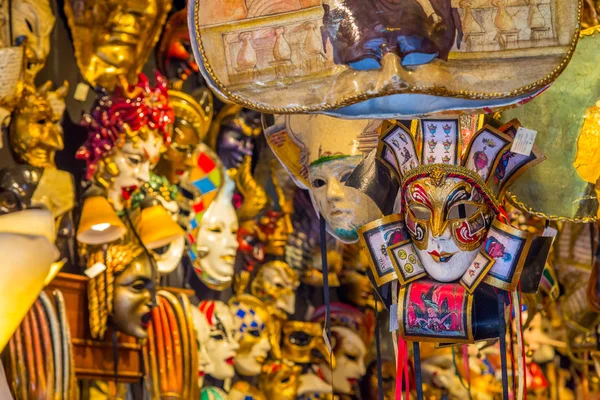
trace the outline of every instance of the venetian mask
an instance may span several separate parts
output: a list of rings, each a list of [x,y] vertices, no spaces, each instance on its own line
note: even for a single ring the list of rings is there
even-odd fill
[[[423,266],[429,275],[434,279],[441,282],[450,282],[459,279],[466,271],[478,253],[495,214],[486,203],[483,193],[464,178],[449,178],[441,170],[431,176],[417,179],[409,184],[405,193],[406,209],[406,224]]]
[[[309,189],[313,207],[326,219],[328,232],[343,242],[349,243],[358,241],[356,229],[365,224],[379,218],[383,215],[377,204],[361,190],[347,184],[349,179],[363,160],[375,147],[373,138],[378,137],[377,131],[382,121],[368,120],[343,120],[325,116],[292,115],[294,116],[275,116],[264,131],[271,148],[290,173],[298,186]]]
[[[255,139],[262,131],[260,113],[252,110],[242,109],[237,106],[225,106],[219,113],[216,118],[208,138],[208,142],[211,147],[216,150],[226,169],[238,168],[243,162],[245,157],[251,157],[253,153]]]
[[[10,127],[10,142],[15,153],[21,161],[35,167],[46,168],[56,168],[55,161],[55,153],[64,149],[63,132],[60,123],[64,109],[64,99],[68,91],[67,84],[53,92],[50,91],[51,83],[49,82],[37,89],[26,84],[21,100],[17,106]],[[62,107],[58,106],[62,103]]]
[[[93,179],[107,189],[109,198],[116,210],[120,211],[135,189],[150,179],[150,172],[156,165],[164,145],[169,145],[171,140],[172,125],[174,118],[173,110],[168,104],[168,95],[164,78],[157,73],[157,87],[151,87],[146,76],[140,75],[138,84],[133,86],[123,82],[112,95],[105,95],[99,98],[91,114],[85,114],[83,124],[89,129],[88,139],[76,154],[77,158],[87,160],[87,179]]]
[[[157,56],[158,66],[162,73],[172,80],[176,77],[179,81],[175,85],[183,85],[183,82],[193,73],[199,73],[199,68],[193,57],[190,44],[190,35],[187,23],[187,9],[183,9],[170,16],[163,30],[163,34],[158,46]]]
[[[232,316],[228,307],[223,302],[217,301],[203,301],[198,308],[205,316],[210,326],[209,338],[207,348],[209,357],[212,367],[209,374],[215,378],[221,380],[230,379],[235,375],[234,364],[239,346],[235,338],[235,330]]]
[[[108,316],[120,332],[142,339],[148,336],[147,329],[151,321],[151,312],[156,303],[155,271],[154,267],[140,246],[131,242],[110,244],[106,250],[100,248],[88,254],[87,264],[88,268],[101,262],[106,266],[106,270],[90,279],[88,286],[90,332],[93,338],[99,339],[103,338],[108,326]],[[111,289],[105,286],[112,285]]]
[[[12,3],[11,26],[12,24],[12,36],[15,40],[26,39],[26,55],[27,67],[26,72],[31,83],[37,74],[44,66],[50,50],[50,35],[54,27],[55,22],[55,18],[48,0],[20,0]]]
[[[275,361],[267,364],[263,367],[263,371],[259,379],[259,387],[264,394],[266,399],[296,400],[300,384],[299,377],[302,371],[301,367],[286,361]]]
[[[209,127],[212,116],[212,105],[213,101],[211,92],[207,89],[203,91],[199,102],[191,96],[183,92],[172,90],[169,91],[169,104],[173,108],[175,116],[172,141],[163,155],[156,169],[158,173],[167,177],[171,183],[178,184],[181,177],[193,166],[193,154],[198,144],[202,141]]]
[[[78,1],[70,0],[65,2],[65,12],[71,32],[77,63],[81,73],[86,81],[93,86],[101,86],[111,91],[115,88],[118,75],[125,75],[128,81],[134,82],[140,72],[157,40],[172,4],[164,0],[99,1],[95,0]]]
[[[371,336],[371,328],[362,314],[354,308],[341,303],[332,303],[330,307],[332,340],[333,351],[335,358],[335,363],[333,369],[329,364],[329,360],[322,360],[317,364],[325,381],[333,386],[335,392],[342,394],[354,394],[358,388],[358,381],[366,374],[365,358],[367,354],[367,345]],[[324,322],[325,308],[321,307],[315,311],[312,322]]]
[[[260,374],[262,366],[266,359],[271,348],[268,333],[267,324],[269,320],[269,314],[267,309],[263,303],[253,296],[247,295],[241,295],[230,299],[229,305],[233,320],[236,333],[236,339],[240,346],[235,359],[235,365],[237,373],[243,376],[256,376]]]
[[[323,360],[329,361],[330,356],[322,336],[322,327],[320,323],[316,323],[301,321],[286,321],[283,325],[282,334],[282,344],[281,349],[283,358],[298,363],[303,364],[316,363]]]
[[[210,336],[210,327],[204,314],[199,311],[196,307],[192,307],[192,314],[196,337],[198,352],[197,381],[199,388],[202,388],[204,383],[204,378],[207,373],[211,374],[212,366],[208,352],[208,347]]]
[[[396,368],[393,360],[384,359],[381,366],[382,370],[383,396],[383,400],[395,400],[395,384]],[[380,400],[378,383],[379,381],[377,368],[377,362],[374,362],[369,365],[361,387],[365,387],[360,391],[363,393],[363,397],[367,400]]]
[[[369,267],[369,263],[366,252],[355,245],[346,245],[343,253],[343,266],[340,279],[341,283],[340,295],[344,301],[359,307],[364,307],[375,308],[375,299],[373,286],[367,275],[367,271]],[[383,303],[378,303],[381,309]]]
[[[259,270],[251,285],[251,291],[253,295],[263,301],[267,306],[271,307],[284,318],[287,318],[286,314],[291,315],[295,313],[295,307],[296,297],[295,293],[296,289],[299,285],[299,279],[297,274],[287,263],[280,261],[271,261],[262,265]]]
[[[224,288],[230,285],[233,277],[236,254],[239,245],[237,240],[238,222],[236,213],[232,203],[234,183],[228,178],[214,201],[203,215],[194,238],[197,251],[196,272],[201,280],[210,287],[219,288]]]

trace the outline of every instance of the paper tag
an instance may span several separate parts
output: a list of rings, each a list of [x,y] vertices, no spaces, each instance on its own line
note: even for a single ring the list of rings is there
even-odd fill
[[[399,329],[398,318],[398,305],[399,304],[395,303],[391,305],[390,310],[390,324],[389,328],[390,332],[393,332]]]
[[[107,269],[106,265],[100,262],[99,262],[84,271],[84,274],[89,277],[88,278],[92,279],[97,276],[101,273]]]
[[[77,85],[74,95],[74,99],[78,100],[78,101],[82,102],[86,101],[89,90],[89,86],[85,83],[81,82]]]
[[[531,156],[532,149],[537,135],[537,131],[521,127],[519,127],[516,134],[511,148],[511,152],[527,156]]]
[[[327,334],[326,328],[323,328],[322,335],[326,346],[330,354],[331,354],[332,350],[331,344]]]
[[[557,235],[557,230],[551,227],[546,227],[542,235],[544,237],[556,237]]]

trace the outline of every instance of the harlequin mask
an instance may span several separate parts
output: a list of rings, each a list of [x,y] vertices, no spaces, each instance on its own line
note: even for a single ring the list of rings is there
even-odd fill
[[[210,337],[208,341],[208,354],[212,367],[209,374],[215,378],[221,380],[232,378],[235,374],[234,366],[234,362],[239,346],[235,338],[235,328],[229,308],[222,301],[202,301],[198,308],[205,316],[210,326]]]
[[[302,188],[309,188],[314,208],[326,219],[328,232],[343,242],[356,242],[358,238],[356,228],[381,217],[382,213],[377,203],[355,187],[347,184],[349,179],[363,160],[375,147],[373,138],[378,137],[377,131],[383,121],[365,120],[344,120],[323,116],[291,115],[293,116],[276,116],[265,132],[267,139],[273,151],[288,170],[296,183]]]
[[[50,91],[51,83],[49,82],[37,89],[27,84],[20,101],[16,108],[10,127],[10,139],[12,148],[20,160],[35,167],[52,168],[56,167],[54,159],[56,152],[64,148],[62,127],[60,123],[64,109],[64,99],[68,91],[68,84],[54,91]]]
[[[260,375],[258,385],[264,394],[266,399],[296,400],[300,383],[299,377],[302,371],[301,367],[285,361],[274,361],[266,364],[263,368],[262,374]]]
[[[324,360],[329,362],[330,356],[322,336],[322,325],[317,322],[291,321],[287,321],[283,324],[282,333],[282,357],[293,362],[303,364],[316,363]],[[333,359],[334,364],[335,366],[335,359]]]
[[[146,77],[140,73],[138,84],[132,86],[123,81],[112,95],[105,94],[99,98],[91,114],[84,114],[83,125],[89,129],[88,139],[77,152],[76,157],[87,161],[87,179],[93,179],[98,183],[108,189],[108,196],[116,210],[120,211],[131,194],[141,183],[149,180],[150,170],[156,165],[164,145],[169,145],[171,140],[172,124],[175,116],[169,104],[165,78],[156,73],[157,86],[153,88]]]
[[[211,92],[207,89],[203,90],[200,98],[200,102],[193,97],[183,92],[174,90],[169,90],[169,104],[173,109],[175,118],[173,126],[173,137],[171,142],[156,168],[157,173],[165,176],[174,184],[178,184],[181,177],[193,166],[193,155],[197,145],[202,141],[209,128],[212,117],[213,105],[213,100]]]
[[[359,379],[366,373],[365,358],[367,354],[367,345],[370,345],[372,325],[358,310],[341,303],[331,303],[332,344],[336,362],[333,370],[329,364],[329,360],[323,360],[318,364],[326,381],[332,384],[335,392],[342,394],[351,394],[356,392]],[[315,322],[325,321],[325,306],[316,310],[311,321]]]
[[[204,379],[205,375],[211,372],[212,366],[210,358],[208,354],[208,348],[210,337],[210,327],[204,314],[199,311],[196,307],[192,307],[192,313],[194,326],[196,334],[198,353],[197,380],[198,387],[203,388]]]
[[[26,53],[27,67],[26,71],[30,82],[33,82],[37,74],[44,66],[48,55],[50,51],[50,35],[54,27],[55,19],[49,0],[23,0],[12,3],[12,13],[11,17],[12,33],[12,37],[17,40],[26,38]]]
[[[81,73],[86,81],[93,86],[100,86],[112,91],[116,85],[118,75],[124,75],[131,83],[136,80],[158,38],[172,3],[164,0],[105,1],[89,0],[80,1],[70,0],[65,2],[64,9],[71,32],[77,63]]]
[[[235,365],[237,373],[244,376],[256,376],[260,374],[262,366],[266,359],[271,348],[269,340],[267,326],[269,319],[269,314],[265,305],[259,300],[253,296],[243,294],[233,298],[229,302],[230,310],[234,321],[235,335],[240,347],[235,358]]]
[[[259,270],[251,285],[251,290],[252,294],[261,300],[274,311],[283,318],[287,318],[286,314],[291,315],[295,313],[295,307],[296,297],[295,292],[299,284],[298,274],[287,264],[281,261],[271,261],[262,265]]]

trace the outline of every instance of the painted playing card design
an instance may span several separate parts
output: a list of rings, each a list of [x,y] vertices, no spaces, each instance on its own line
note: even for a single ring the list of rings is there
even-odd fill
[[[496,261],[492,258],[482,249],[471,264],[463,276],[460,281],[461,285],[470,293],[472,293],[493,266]]]
[[[434,164],[438,163],[449,164],[455,164],[459,156],[459,147],[460,141],[459,124],[457,119],[439,120],[421,119],[422,143],[421,160],[427,161],[422,164]]]
[[[491,173],[495,170],[496,160],[499,154],[505,152],[511,143],[511,138],[507,135],[487,125],[474,139],[470,144],[467,153],[467,168],[474,171],[480,175],[484,181],[487,181]]]
[[[380,140],[390,149],[393,151],[397,162],[399,175],[403,176],[405,172],[414,168],[419,164],[415,143],[411,134],[407,131],[405,127],[399,124],[396,124],[389,128],[387,132],[383,134]]]
[[[387,248],[388,255],[392,262],[401,285],[404,285],[427,275],[427,274],[420,260],[412,242],[409,240]]]

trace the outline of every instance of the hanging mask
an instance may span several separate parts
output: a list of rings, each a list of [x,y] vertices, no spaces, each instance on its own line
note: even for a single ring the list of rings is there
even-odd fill
[[[229,308],[223,302],[210,300],[201,302],[198,308],[205,316],[210,326],[210,330],[208,344],[208,356],[211,362],[212,366],[209,374],[215,378],[221,380],[230,379],[235,375],[234,362],[239,346],[235,338],[235,328]]]
[[[266,121],[265,135],[272,150],[287,169],[298,186],[305,189],[309,189],[314,208],[326,219],[328,232],[343,242],[349,243],[358,241],[357,228],[382,216],[382,202],[392,206],[397,191],[392,183],[391,172],[377,160],[369,157],[376,146],[374,140],[383,121],[367,120],[344,120],[323,116],[291,115],[293,116],[278,116]],[[380,198],[375,201],[362,190],[365,185],[380,189],[376,191]],[[389,173],[386,179],[380,175],[381,171]]]
[[[171,6],[170,2],[163,0],[133,0],[124,2],[114,1],[109,2],[93,0],[75,1],[65,1],[64,9],[71,32],[78,67],[85,80],[92,86],[99,86],[111,91],[117,86],[118,76],[123,74],[129,82],[135,82],[150,53],[157,41]]]
[[[205,78],[220,95],[243,106],[269,113],[323,113],[354,118],[392,118],[455,111],[470,113],[487,108],[515,105],[539,93],[555,79],[566,66],[576,45],[579,20],[579,2],[575,0],[563,2],[514,4],[504,0],[489,2],[434,0],[341,0],[281,2],[274,0],[238,2],[226,5],[214,0],[193,0],[189,5],[193,51]],[[279,87],[286,87],[285,93],[280,93]],[[528,68],[534,62],[538,68]]]
[[[174,117],[173,110],[169,105],[166,82],[162,76],[156,73],[157,87],[151,87],[148,80],[144,75],[140,75],[138,84],[132,86],[123,81],[112,95],[105,94],[99,97],[91,114],[84,114],[83,125],[89,130],[88,139],[77,152],[76,157],[87,161],[87,179],[91,179],[108,190],[108,197],[116,211],[121,211],[135,189],[150,180],[150,171],[156,166],[164,145],[170,145]],[[119,118],[114,117],[118,112]]]
[[[235,185],[225,174],[219,159],[210,149],[203,145],[194,153],[195,166],[190,170],[188,179],[181,183],[180,190],[184,195],[188,194],[193,199],[190,204],[192,212],[188,229],[188,242],[189,248],[188,255],[193,263],[196,274],[204,284],[215,290],[223,290],[231,285],[234,272],[234,267],[237,250],[239,246],[237,239],[238,221],[232,202],[233,192]]]
[[[243,376],[255,376],[259,375],[264,364],[271,349],[271,345],[269,339],[267,325],[270,317],[266,307],[262,302],[253,296],[243,294],[233,298],[228,302],[233,319],[236,332],[236,339],[240,346],[235,359],[235,365],[237,373]]]
[[[284,262],[280,261],[271,261],[262,265],[259,270],[251,285],[251,293],[256,297],[263,301],[280,318],[287,319],[287,315],[293,315],[295,311],[296,296],[295,292],[299,284],[298,274],[288,265]]]
[[[182,91],[169,90],[169,103],[173,110],[174,114],[172,141],[163,154],[160,161],[156,167],[156,172],[167,177],[171,183],[176,184],[189,172],[190,168],[194,167],[193,156],[197,146],[204,138],[209,128],[212,119],[213,105],[213,98],[211,93],[208,89],[204,89],[199,96],[200,101]]]

